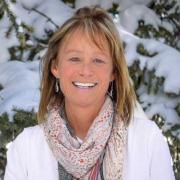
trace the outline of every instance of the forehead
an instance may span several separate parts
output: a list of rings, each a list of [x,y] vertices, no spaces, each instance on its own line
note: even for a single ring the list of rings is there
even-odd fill
[[[98,49],[102,51],[108,51],[109,53],[109,45],[107,40],[104,34],[103,34],[99,32],[93,32],[89,30],[85,30],[85,28],[80,27],[73,30],[72,30],[66,34],[62,40],[59,50],[61,50],[63,46],[70,46],[72,42],[79,44],[81,41],[86,42],[94,46],[94,45],[97,46]]]

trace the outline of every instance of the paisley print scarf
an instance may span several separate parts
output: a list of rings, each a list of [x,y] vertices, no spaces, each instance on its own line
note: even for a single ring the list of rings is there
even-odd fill
[[[102,175],[105,180],[122,180],[123,158],[123,152],[125,144],[126,144],[127,130],[126,126],[119,116],[115,114],[113,104],[111,98],[107,96],[105,101],[98,115],[94,120],[88,131],[86,136],[81,145],[78,140],[72,134],[67,126],[66,120],[61,116],[62,107],[57,104],[52,107],[53,108],[48,108],[48,111],[45,117],[45,121],[42,125],[47,141],[59,165],[59,170],[62,170],[62,172],[66,172],[66,178],[71,179],[67,177],[73,177],[72,179],[86,179],[93,180],[102,179]]]

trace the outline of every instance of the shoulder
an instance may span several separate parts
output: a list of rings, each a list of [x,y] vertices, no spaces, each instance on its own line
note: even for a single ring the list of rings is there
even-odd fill
[[[133,120],[130,123],[128,129],[128,152],[133,156],[134,162],[137,166],[137,162],[144,170],[148,170],[152,180],[157,180],[155,179],[164,180],[175,180],[174,175],[171,163],[171,157],[168,145],[165,137],[162,133],[162,132],[156,124],[156,123],[144,117],[143,118],[135,116]]]
[[[24,129],[17,137],[17,139],[18,139],[31,138],[29,137],[33,138],[34,136],[37,137],[41,135],[42,135],[43,132],[41,126],[39,125],[34,126],[25,128]]]
[[[139,154],[140,158],[142,158],[147,159],[150,163],[150,160],[154,159],[154,157],[159,157],[160,153],[162,157],[162,159],[167,159],[163,161],[165,162],[169,161],[167,164],[169,163],[171,158],[170,155],[169,148],[165,137],[162,132],[156,124],[156,123],[146,118],[134,117],[134,118],[130,123],[128,129],[128,148],[132,150],[129,151],[133,152],[138,156],[137,154]]]
[[[140,135],[142,135],[142,134],[147,136],[151,136],[155,134],[162,134],[161,131],[154,121],[147,119],[149,118],[144,117],[140,117],[134,116],[132,120],[131,120],[129,125],[128,128],[129,133]]]
[[[166,144],[166,142],[161,130],[159,128],[154,121],[148,119],[144,117],[143,118],[139,117],[134,117],[131,121],[128,127],[128,142],[131,147],[133,146],[136,149],[140,149],[145,151],[148,152],[152,151],[153,147],[157,145],[158,146],[160,146],[162,144]]]
[[[42,139],[42,132],[41,128],[37,125],[37,126],[26,128],[11,142],[8,148],[7,155],[7,163],[6,168],[5,179],[14,179],[15,175],[17,178],[18,179],[26,179],[27,169],[29,162],[32,156],[29,155],[35,152],[34,151],[34,150],[37,146],[40,139]]]
[[[28,134],[26,135],[30,134],[31,134],[31,135],[35,133],[35,134],[39,134],[42,133],[42,129],[40,125],[36,125],[34,126],[33,126],[25,128],[24,129],[22,133],[23,134]]]
[[[23,138],[23,136],[27,138],[36,138],[42,136],[43,132],[42,127],[39,125],[35,125],[37,126],[27,127],[29,128],[24,128],[23,132],[19,135],[22,136]]]
[[[42,127],[38,124],[37,126],[25,128],[15,139],[11,144],[8,149],[7,154],[7,162],[5,174],[5,179],[11,180],[13,180],[15,176],[17,179],[40,179],[42,178],[39,178],[44,176],[44,164],[50,164],[51,167],[46,171],[49,177],[52,177],[51,173],[53,172],[54,174],[54,168],[56,171],[57,165],[57,163],[46,141]],[[44,179],[52,179],[48,177]]]
[[[22,149],[24,149],[31,144],[29,143],[31,142],[35,143],[37,142],[43,138],[43,132],[42,128],[38,125],[30,127],[27,128],[24,128],[24,129],[13,141],[10,146],[11,149],[11,145],[13,147],[18,147]]]
[[[160,129],[158,127],[154,121],[148,119],[142,108],[138,102],[137,103],[135,109],[133,118],[132,118],[128,127],[128,134],[132,135],[133,136],[140,137],[141,139],[144,138],[150,138],[155,134],[162,134]]]
[[[25,165],[22,166],[25,167],[26,167],[26,163],[38,152],[43,148],[41,147],[46,147],[46,141],[43,133],[43,129],[38,125],[35,126],[26,128],[24,128],[24,129],[10,144],[8,148],[7,155],[8,162],[9,161],[13,161],[20,162]]]

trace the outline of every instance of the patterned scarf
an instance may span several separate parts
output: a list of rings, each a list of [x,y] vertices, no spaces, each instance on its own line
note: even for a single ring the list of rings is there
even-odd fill
[[[47,141],[53,153],[57,160],[60,165],[59,168],[64,170],[68,174],[75,178],[79,179],[83,179],[93,180],[102,179],[100,175],[100,169],[103,169],[103,178],[107,180],[113,179],[116,180],[122,180],[123,156],[123,152],[126,141],[127,134],[127,130],[125,125],[118,115],[115,115],[114,110],[113,103],[111,99],[107,95],[107,97],[97,117],[96,117],[88,131],[86,137],[81,145],[76,138],[71,134],[67,126],[66,122],[61,116],[62,107],[60,108],[58,104],[53,106],[53,108],[48,108],[48,113],[46,114],[44,123],[42,125]]]

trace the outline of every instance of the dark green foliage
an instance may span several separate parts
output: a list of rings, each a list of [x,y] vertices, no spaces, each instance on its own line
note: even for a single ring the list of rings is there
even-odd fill
[[[176,111],[180,117],[180,103],[176,106],[175,110],[176,108]]]
[[[18,24],[16,20],[16,16],[14,14],[10,9],[7,2],[5,0],[1,0],[0,8],[2,4],[2,8],[3,7],[0,11],[0,15],[5,13],[9,19],[9,26],[6,32],[5,36],[8,38],[11,34],[14,30],[15,31],[17,39],[19,40],[19,44],[15,46],[13,46],[8,49],[10,56],[10,60],[20,60],[20,61],[24,60],[24,54],[29,55],[27,58],[27,60],[33,60],[33,59],[37,53],[44,49],[46,47],[49,37],[51,37],[53,33],[53,32],[49,30],[45,30],[45,32],[47,36],[46,38],[42,40],[40,39],[36,39],[33,37],[33,33],[34,29],[30,26],[24,23],[25,22],[20,22],[20,24]],[[54,24],[55,27],[58,28],[58,25],[57,25],[48,17],[43,13],[34,8],[30,10],[33,11],[34,11],[45,18],[53,24]],[[32,40],[34,44],[33,45],[33,46],[28,44],[27,42],[28,40]],[[19,30],[20,28],[21,30],[21,31]]]
[[[179,144],[180,146],[180,141],[177,136],[179,135],[173,135],[177,133],[175,132],[180,129],[180,124],[176,124],[176,125],[171,126],[171,128],[165,131],[163,131],[163,133],[166,137],[166,139],[168,143],[170,150],[173,161],[173,166],[176,177],[177,180],[179,180],[180,176],[180,148]],[[161,129],[163,129],[163,127],[165,123],[165,119],[161,116],[158,114],[157,114],[153,116],[153,119],[159,127]]]
[[[16,133],[20,133],[18,131],[19,128],[22,128],[30,126],[37,124],[36,113],[33,111],[35,110],[27,111],[19,109],[13,109],[14,112],[15,110],[15,114],[13,118],[14,120],[14,124],[16,128],[15,127]]]
[[[1,3],[0,5],[0,19],[2,19],[4,15],[3,7]]]
[[[157,94],[161,89],[163,86],[164,81],[164,77],[157,77],[155,74],[155,70],[152,70],[150,71],[145,68],[146,69],[141,70],[139,64],[140,61],[134,61],[134,63],[130,68],[130,73],[132,77],[134,82],[135,82],[135,89],[137,89],[141,84],[142,83],[146,85],[147,86],[147,90],[148,94]],[[150,52],[146,49],[142,43],[139,43],[137,46],[137,52],[142,55],[145,56],[149,57],[153,57],[157,55],[159,53],[157,52]]]
[[[143,69],[140,68],[140,60],[136,59],[134,62],[129,68],[129,72],[131,77],[133,81],[136,92],[137,92],[142,85],[146,91],[146,93],[152,95],[157,96],[158,93],[162,93],[168,97],[171,98],[178,98],[180,94],[169,93],[165,93],[163,89],[164,81],[164,77],[159,77],[155,75],[155,70],[148,70],[146,67]],[[177,133],[180,129],[180,125],[178,124],[174,124],[176,125],[169,124],[169,128],[168,130],[164,130],[163,132],[166,137],[169,146],[173,161],[173,166],[176,177],[176,179],[180,179],[180,146],[179,148],[180,141],[178,137],[178,133]],[[158,54],[157,52],[150,52],[146,49],[142,43],[141,43],[137,45],[137,52],[143,56],[152,57]],[[165,126],[165,119],[161,116],[159,114],[155,114],[152,118],[161,129],[166,129]],[[179,104],[174,108],[178,115],[180,115],[180,104]],[[143,109],[145,110],[153,104],[149,104]],[[138,98],[139,94],[137,93],[136,93]]]
[[[150,57],[152,57],[158,54],[158,52],[155,52],[151,53],[147,50],[145,48],[143,44],[141,43],[140,42],[137,46],[137,52],[142,55]]]
[[[145,20],[139,20],[139,25],[136,31],[135,30],[135,34],[142,38],[154,38],[158,40],[163,39],[165,43],[179,50],[180,50],[179,44],[180,38],[180,23],[179,25],[180,19],[180,8],[178,4],[178,0],[174,0],[170,1],[162,0],[158,1],[154,0],[150,3],[149,8],[151,9],[155,12],[163,24],[163,23],[167,23],[171,24],[173,28],[173,32],[171,32],[167,29],[164,27],[160,25],[156,29],[153,25],[149,24],[147,24],[143,21]]]
[[[163,27],[161,26],[159,26],[159,30],[157,33],[156,31],[155,38],[159,39],[157,38],[163,38],[165,39],[165,43],[173,47],[174,47],[180,48],[180,47],[178,47],[178,41],[176,41],[180,38],[174,33],[172,33]]]
[[[60,0],[69,5],[73,8],[75,8],[75,0]]]
[[[146,72],[148,73],[148,82],[146,83],[147,85],[148,94],[156,94],[160,91],[163,86],[164,81],[164,77],[158,77],[155,75],[155,71],[153,70],[151,71]]]
[[[19,60],[23,59],[23,56],[25,52],[26,50],[27,56],[28,61],[33,61],[35,56],[37,55],[37,53],[44,49],[44,45],[43,47],[41,43],[38,43],[38,44],[31,46],[33,45],[28,45],[27,44],[26,49],[24,52],[24,48],[23,50],[20,46],[13,46],[8,49],[10,56],[11,54],[10,59],[13,60]]]
[[[5,167],[6,163],[6,149],[4,148],[0,148],[0,178],[3,177]]]
[[[135,60],[131,67],[129,68],[129,72],[131,77],[133,81],[134,88],[137,90],[140,86],[143,81],[144,81],[143,78],[144,78],[143,75],[144,72],[140,69],[140,62],[139,60]]]
[[[19,46],[13,46],[8,49],[10,55],[10,59],[13,60],[22,60],[24,52],[23,48],[22,47],[18,45]]]
[[[7,143],[11,142],[22,130],[26,127],[32,126],[37,124],[36,117],[36,112],[35,114],[34,110],[28,111],[18,109],[14,109],[15,113],[15,114],[13,117],[13,122],[9,121],[9,118],[7,113],[2,114],[0,117],[0,177],[3,175],[6,162],[6,151],[7,151],[6,147]]]
[[[129,72],[131,77],[133,81],[137,96],[139,98],[138,90],[143,86],[146,91],[146,93],[151,95],[158,96],[159,91],[160,93],[164,93],[168,98],[177,98],[180,96],[179,95],[172,93],[171,94],[163,92],[164,77],[157,77],[154,70],[150,71],[146,68],[142,69],[140,67],[140,62],[139,60],[135,60],[133,64],[129,67]],[[180,146],[179,148],[180,141],[178,137],[178,133],[177,133],[180,129],[180,124],[176,124],[174,125],[170,124],[165,125],[166,120],[162,116],[158,114],[154,114],[152,118],[156,123],[163,131],[163,132],[166,137],[169,146],[173,161],[173,165],[175,174],[176,175],[176,179],[180,178],[180,162]],[[149,56],[149,52],[143,48],[144,46],[140,47],[143,49],[143,55]],[[180,111],[180,104],[179,104],[174,108],[178,115]],[[153,104],[149,103],[144,109],[145,110]],[[166,126],[169,125],[170,129],[163,128]]]
[[[10,142],[13,139],[23,130],[23,128],[34,125],[37,123],[36,118],[36,114],[33,110],[29,112],[24,110],[15,109],[12,111],[15,111],[15,115],[13,117],[13,122],[9,121],[9,117],[8,117],[7,113],[2,114],[0,117],[0,133],[1,131],[0,138],[0,147],[5,147],[6,143]]]
[[[150,24],[145,24],[144,20],[139,20],[138,23],[138,27],[136,31],[135,30],[135,35],[136,35],[142,38],[151,38],[152,34],[151,36],[152,33],[153,35],[157,33],[156,32],[157,30]]]
[[[16,16],[14,14],[10,9],[7,2],[5,0],[1,0],[2,6],[4,11],[3,12],[7,13],[9,19],[10,25],[8,30],[7,31],[6,36],[8,37],[12,31],[13,30],[15,30],[16,34],[16,36],[18,39],[20,43],[20,47],[24,49],[26,45],[26,39],[25,34],[19,31],[19,26],[20,28],[21,26],[26,33],[26,31],[30,33],[34,30],[33,29],[24,23],[18,24],[16,20]]]
[[[35,56],[38,55],[36,54],[45,48],[41,46],[43,45],[38,44],[35,46],[31,46],[28,48],[29,50],[28,60],[31,61],[33,61]]]
[[[16,20],[16,16],[14,14],[10,9],[7,1],[5,0],[1,0],[1,4],[0,4],[3,8],[1,9],[0,14],[2,14],[4,15],[5,13],[9,20],[9,26],[6,32],[5,36],[8,38],[14,30],[16,34],[16,38],[18,39],[20,45],[9,48],[9,52],[11,56],[11,58],[18,60],[23,60],[23,54],[26,50],[27,46],[27,39],[28,41],[31,33],[32,35],[33,29],[33,28],[29,26],[23,22],[22,22],[18,24]],[[12,2],[15,3],[15,1]],[[2,13],[1,12],[2,10]]]
[[[2,84],[1,83],[0,86],[0,92],[3,88]]]
[[[171,21],[175,26],[177,25],[176,22],[178,22],[180,19],[180,7],[178,5],[178,1],[176,0],[167,1],[165,0],[161,0],[158,2],[154,0],[155,1],[152,1],[149,7],[149,8],[153,9],[156,13],[157,14],[158,14],[161,19],[166,19],[164,20]]]
[[[178,47],[178,41],[180,40],[178,36],[178,35],[175,34],[168,31],[168,30],[161,26],[158,27],[158,29],[154,28],[151,24],[145,24],[143,20],[140,20],[139,23],[139,25],[136,31],[135,30],[135,35],[136,35],[142,38],[152,38],[152,37],[158,40],[159,39],[164,39],[165,43],[173,47],[177,47],[175,48],[180,49],[180,47]]]
[[[114,15],[118,14],[119,12],[119,4],[113,3],[111,8],[107,10],[109,11],[108,12]]]
[[[4,144],[8,142],[12,139],[12,135],[11,133],[12,129],[11,129],[12,127],[10,122],[9,121],[8,115],[9,114],[5,113],[1,115],[0,118],[0,132],[1,130],[0,139],[0,147],[4,147],[6,145]]]

